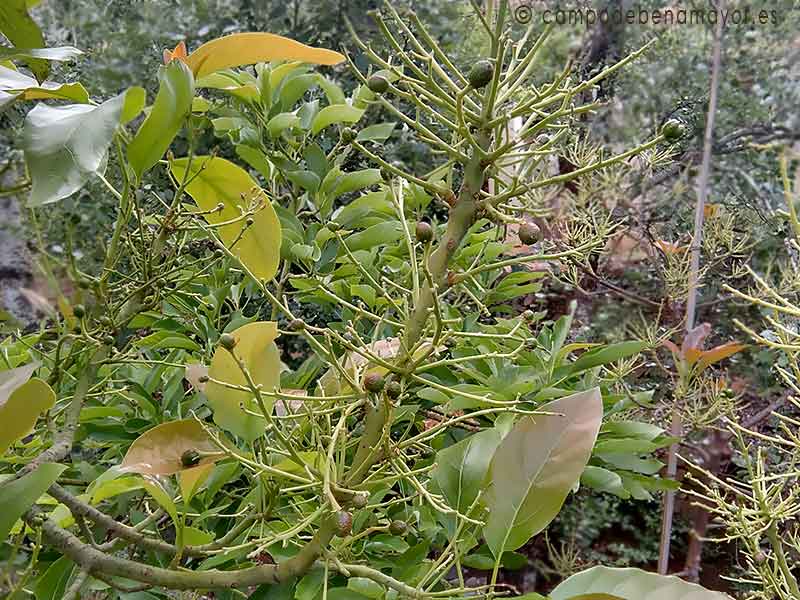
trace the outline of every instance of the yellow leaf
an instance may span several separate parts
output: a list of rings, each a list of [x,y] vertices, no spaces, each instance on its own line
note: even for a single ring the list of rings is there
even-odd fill
[[[218,38],[202,45],[184,59],[197,78],[225,68],[279,60],[290,60],[325,65],[334,65],[343,61],[345,56],[335,51],[310,47],[294,40],[270,33],[252,32],[245,32]]]
[[[199,465],[210,464],[224,456],[208,435],[200,423],[192,419],[185,419],[161,424],[148,430],[132,443],[121,464],[121,471],[152,475],[168,475],[180,472]],[[194,464],[184,465],[183,456],[188,451],[194,451],[201,454]]]
[[[249,441],[254,440],[265,432],[266,423],[256,399],[249,391],[233,389],[216,382],[221,382],[237,386],[247,386],[246,378],[236,361],[228,350],[219,347],[213,356],[209,371],[210,380],[207,385],[205,392],[214,413],[214,421],[221,427]],[[237,342],[233,351],[250,372],[255,384],[260,386],[263,391],[272,392],[280,383],[280,357],[278,349],[274,341],[278,335],[277,323],[273,322],[256,322],[243,325],[231,333]],[[274,404],[274,397],[263,396],[265,410],[270,414]]]
[[[33,428],[39,416],[54,405],[56,397],[54,392],[46,382],[37,378],[29,379],[37,365],[33,364],[6,371],[0,372],[0,440],[0,455],[4,454],[14,442],[28,434]]]
[[[281,227],[277,215],[265,193],[245,170],[226,160],[219,157],[195,156],[189,165],[188,157],[171,161],[171,171],[176,180],[181,183],[187,175],[190,180],[186,187],[187,192],[204,212],[203,216],[211,225],[226,222],[215,230],[222,241],[241,261],[254,276],[260,279],[269,280],[276,274],[279,264],[281,241]],[[252,224],[248,226],[244,212],[251,212]],[[224,206],[221,211],[214,210],[220,203]]]
[[[208,477],[214,468],[212,464],[205,464],[197,467],[184,470],[178,474],[180,487],[184,503],[188,503]]]

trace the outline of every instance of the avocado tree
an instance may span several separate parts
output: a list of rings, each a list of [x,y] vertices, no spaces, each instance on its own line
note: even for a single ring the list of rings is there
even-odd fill
[[[576,169],[554,175],[549,160],[556,150],[574,146],[572,121],[596,106],[584,103],[584,92],[646,51],[646,46],[588,79],[576,79],[569,64],[551,80],[531,79],[548,34],[511,38],[505,1],[489,15],[477,10],[487,56],[465,69],[453,63],[414,13],[398,14],[390,4],[373,16],[392,56],[381,56],[357,36],[354,43],[372,65],[364,73],[350,63],[361,84],[349,95],[313,65],[336,65],[347,57],[268,33],[240,33],[212,40],[189,52],[184,44],[164,52],[157,93],[149,105],[143,87],[94,103],[81,85],[46,82],[46,61],[73,50],[15,47],[5,53],[17,62],[0,67],[0,83],[6,102],[40,101],[27,114],[22,141],[31,184],[28,202],[35,219],[46,219],[47,208],[97,177],[117,203],[103,265],[92,273],[72,257],[60,261],[42,251],[40,266],[59,287],[57,306],[34,333],[12,332],[0,347],[0,444],[4,476],[0,486],[0,534],[9,596],[77,598],[92,592],[123,598],[174,590],[209,590],[251,598],[437,598],[503,594],[500,568],[520,561],[515,551],[545,529],[577,486],[639,499],[675,485],[658,477],[654,451],[672,442],[660,428],[624,418],[627,408],[647,402],[650,394],[623,381],[647,343],[634,340],[605,346],[568,341],[574,308],[553,322],[532,311],[517,314],[511,301],[538,288],[548,265],[571,270],[600,251],[615,224],[597,208],[579,205],[561,222],[546,222],[549,194],[578,177],[588,189],[597,176],[625,168],[630,157],[656,158],[670,144],[662,133],[620,154],[575,155]],[[722,598],[674,578],[598,567],[566,580],[551,598]],[[398,127],[410,130],[441,159],[431,172],[414,173],[381,157],[381,145]],[[485,585],[469,585],[463,571],[470,566],[490,571]],[[6,21],[34,27],[21,0]],[[387,122],[358,127],[366,111],[378,111]],[[520,228],[521,247],[506,242],[509,227]],[[289,368],[294,347],[308,357]]]

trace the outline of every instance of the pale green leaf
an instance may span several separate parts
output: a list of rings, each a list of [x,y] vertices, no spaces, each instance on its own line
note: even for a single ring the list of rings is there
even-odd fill
[[[121,94],[99,106],[83,105],[74,105],[55,107],[39,104],[27,114],[23,131],[22,143],[32,182],[32,188],[29,200],[30,206],[38,206],[60,200],[79,190],[93,174],[103,172],[106,164],[107,152],[119,123],[124,102],[125,94]]]
[[[371,125],[361,130],[357,135],[357,141],[362,142],[370,141],[377,143],[383,143],[390,137],[394,130],[396,123],[390,122],[392,123],[382,123]]]
[[[483,535],[496,558],[507,550],[515,550],[544,529],[557,514],[570,491],[579,479],[589,458],[600,427],[604,405],[598,388],[557,399],[539,408],[544,414],[520,419],[497,448],[489,469],[489,486],[484,497],[489,510],[489,515]]]
[[[0,65],[0,110],[15,100],[38,100],[45,99],[68,100],[84,104],[89,102],[89,94],[80,83],[65,84],[50,82],[38,83],[35,79],[13,69]]]
[[[19,59],[38,59],[61,62],[71,60],[84,54],[81,50],[70,46],[42,48],[0,47],[0,60]]]
[[[344,123],[354,123],[360,120],[365,110],[345,104],[337,104],[328,106],[319,111],[312,122],[311,131],[315,135],[327,127],[333,124]]]
[[[601,598],[600,594],[607,594],[622,600],[732,600],[727,594],[710,591],[696,584],[687,582],[675,576],[664,576],[632,568],[613,568],[597,566],[571,576],[556,587],[550,594],[551,600],[574,600],[578,598]]]

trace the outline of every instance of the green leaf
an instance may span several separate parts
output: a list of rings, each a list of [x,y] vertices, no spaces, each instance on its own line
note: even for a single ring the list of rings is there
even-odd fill
[[[32,364],[27,366],[0,372],[0,423],[4,424],[0,430],[0,457],[16,441],[29,433],[34,427],[39,416],[54,405],[56,398],[55,393],[46,382],[38,378],[28,379],[37,365]]]
[[[248,598],[248,600],[292,600],[296,582],[297,581],[293,578],[285,582],[274,584],[264,584],[258,587]]]
[[[23,130],[23,146],[32,181],[32,188],[29,200],[30,206],[38,206],[60,200],[79,190],[93,174],[103,172],[106,166],[107,152],[119,123],[124,102],[125,94],[121,94],[99,106],[83,105],[74,105],[55,107],[40,104],[28,113]]]
[[[40,29],[27,12],[26,0],[3,0],[0,4],[0,31],[16,48],[43,48],[46,44],[42,33]],[[32,57],[25,60],[30,69],[34,74],[38,81],[44,81],[48,76],[50,68],[48,61],[41,58]]]
[[[183,540],[186,545],[201,545],[206,544],[214,540],[214,535],[210,533],[194,527],[186,526],[185,525],[183,534],[184,538]]]
[[[174,60],[169,65],[159,68],[159,90],[152,108],[129,145],[127,151],[129,161],[138,179],[161,159],[180,130],[186,116],[190,114],[194,92],[194,82],[192,74],[186,65],[181,60]]]
[[[64,596],[65,589],[74,569],[74,564],[67,556],[62,556],[50,565],[44,573],[37,581],[34,587],[34,595],[37,600],[61,600]]]
[[[135,86],[128,89],[125,94],[125,100],[120,121],[124,124],[129,122],[138,116],[144,108],[146,101],[146,92],[144,88],[137,86]]]
[[[270,181],[272,177],[272,166],[265,154],[261,151],[250,146],[240,144],[235,147],[237,155],[245,161],[248,165],[259,173],[266,181]]]
[[[483,488],[492,457],[508,431],[495,427],[475,434],[437,453],[436,466],[431,475],[450,506],[465,514]]]
[[[358,132],[356,139],[360,142],[364,142],[369,141],[377,143],[383,143],[390,137],[394,130],[396,123],[392,122],[390,123],[382,123],[371,125]]]
[[[343,194],[366,188],[381,182],[382,180],[379,169],[365,169],[347,173],[336,179],[334,190],[328,195],[332,198],[335,198]]]
[[[554,414],[529,417],[519,420],[497,449],[491,462],[489,472],[490,483],[485,495],[489,516],[484,529],[484,537],[496,558],[507,550],[515,550],[544,529],[557,514],[570,491],[579,479],[589,458],[602,421],[603,405],[599,389],[595,388],[553,401],[541,407],[540,411]]]
[[[12,528],[18,519],[38,500],[66,469],[66,465],[44,463],[32,472],[12,482],[4,482],[0,487],[0,527],[0,540],[6,540]]]
[[[618,474],[604,468],[595,466],[586,466],[581,477],[581,484],[596,490],[613,494],[621,498],[626,499],[630,498],[630,493],[624,486],[622,479]]]
[[[63,47],[41,48],[23,48],[11,47],[13,48],[0,47],[0,60],[29,59],[38,59],[63,62],[71,60],[84,54],[81,50],[70,46]]]
[[[322,588],[325,575],[324,570],[318,568],[312,570],[302,577],[297,584],[294,596],[295,600],[315,600]]]
[[[120,471],[151,475],[168,475],[215,462],[224,456],[208,435],[202,425],[194,419],[184,419],[160,424],[150,429],[136,439],[129,448],[121,464]],[[184,453],[192,450],[209,455],[198,457],[198,463],[191,465],[183,465],[182,458]]]
[[[162,486],[154,479],[150,479],[143,482],[143,487],[153,498],[171,517],[176,528],[180,528],[181,524],[174,501]]]
[[[340,123],[354,123],[360,120],[364,113],[363,109],[356,108],[347,104],[337,104],[328,106],[322,109],[315,117],[312,123],[311,130],[314,136],[330,125]]]
[[[279,114],[270,119],[267,124],[267,128],[271,137],[279,137],[285,130],[300,127],[300,119],[295,113],[279,113]]]
[[[69,100],[80,103],[89,103],[89,94],[80,83],[62,84],[51,82],[38,83],[35,79],[17,71],[0,65],[0,110],[15,100],[33,100],[48,99]]]
[[[239,366],[228,350],[219,347],[215,352],[209,370],[209,376],[212,380],[206,385],[206,394],[214,414],[214,421],[221,427],[251,442],[264,433],[267,424],[264,418],[260,416],[261,410],[256,400],[250,392],[234,389],[215,383],[214,380],[240,386],[246,385],[246,379]],[[280,354],[274,342],[278,334],[277,324],[273,322],[254,322],[242,326],[231,333],[237,341],[233,351],[249,370],[256,385],[261,385],[264,391],[271,391],[280,383]],[[265,396],[263,398],[266,411],[271,412],[275,398]]]
[[[647,342],[634,341],[629,341],[610,345],[586,352],[570,365],[570,372],[575,373],[602,365],[611,363],[623,358],[638,354],[648,346]]]
[[[613,568],[597,566],[571,576],[556,587],[550,594],[551,600],[573,600],[577,598],[593,598],[589,595],[609,594],[622,600],[730,600],[730,596],[720,592],[712,592],[696,584],[690,583],[673,576],[663,576],[633,568]]]
[[[264,192],[244,169],[220,157],[194,156],[190,164],[188,157],[171,161],[171,171],[177,181],[182,182],[186,178],[191,178],[185,189],[204,212],[203,217],[212,225],[224,222],[229,223],[215,229],[221,240],[255,277],[262,280],[271,280],[277,272],[280,257],[281,227],[276,213]],[[242,215],[243,211],[255,211],[251,216],[254,222],[249,227]],[[220,202],[225,206],[222,211],[214,210]]]
[[[176,332],[162,330],[151,334],[135,341],[135,345],[139,347],[153,349],[178,348],[190,351],[201,351],[201,346],[183,334]]]
[[[349,589],[361,595],[374,600],[377,600],[383,597],[385,590],[380,584],[367,578],[361,577],[351,577],[348,581],[347,586]]]
[[[349,249],[353,252],[360,250],[365,250],[384,245],[393,243],[401,239],[403,235],[402,225],[396,221],[389,221],[371,226],[363,231],[348,236],[345,241]]]
[[[101,483],[92,489],[91,504],[97,504],[105,500],[128,492],[137,490],[142,488],[144,484],[143,480],[137,476],[130,476],[109,480]]]

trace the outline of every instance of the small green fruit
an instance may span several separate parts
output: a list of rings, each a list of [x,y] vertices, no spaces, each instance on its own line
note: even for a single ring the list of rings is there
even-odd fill
[[[483,88],[490,83],[494,75],[494,66],[491,61],[483,59],[477,62],[472,66],[468,75],[468,80],[471,86],[476,89],[480,89]]]
[[[378,373],[372,372],[366,374],[363,379],[363,385],[366,390],[371,393],[378,393],[384,388],[385,382],[384,377]]]
[[[341,131],[341,139],[344,144],[349,144],[356,140],[357,132],[353,128],[347,127]]]
[[[372,75],[367,81],[367,85],[370,90],[374,93],[379,94],[383,94],[387,92],[389,88],[389,82],[387,78],[381,75]]]
[[[432,226],[428,223],[424,221],[421,221],[417,223],[415,232],[416,238],[419,242],[423,243],[427,243],[433,240],[434,234]]]
[[[192,467],[198,465],[200,461],[201,457],[198,451],[193,449],[188,449],[182,453],[181,458],[181,463],[183,467]]]
[[[77,304],[73,306],[73,313],[76,318],[80,319],[84,317],[86,313],[85,307],[81,304]]]
[[[386,386],[386,393],[389,398],[394,399],[398,398],[402,392],[402,386],[398,381],[392,380]]]
[[[343,510],[337,512],[335,516],[336,528],[336,535],[340,537],[345,537],[351,533],[353,520],[351,512],[343,511]]]
[[[115,342],[115,337],[111,335],[106,335],[108,336],[104,336],[103,341],[104,344],[108,346],[112,346]]]
[[[368,503],[369,499],[368,495],[359,493],[353,496],[351,500],[352,505],[356,508],[364,508]]]
[[[531,245],[540,241],[541,236],[541,232],[538,226],[533,223],[527,222],[521,225],[519,229],[518,234],[521,242],[526,245]]]
[[[661,132],[667,142],[676,142],[685,136],[687,132],[686,125],[681,121],[677,119],[669,119],[662,127]]]
[[[408,526],[406,522],[401,520],[393,520],[390,525],[389,528],[390,533],[397,536],[402,536],[406,534],[408,530]]]
[[[341,226],[338,222],[334,221],[329,221],[326,226],[327,227],[329,231],[334,232],[341,230]]]
[[[219,343],[223,348],[229,351],[232,351],[236,345],[236,340],[234,336],[228,333],[225,333],[220,336]]]

